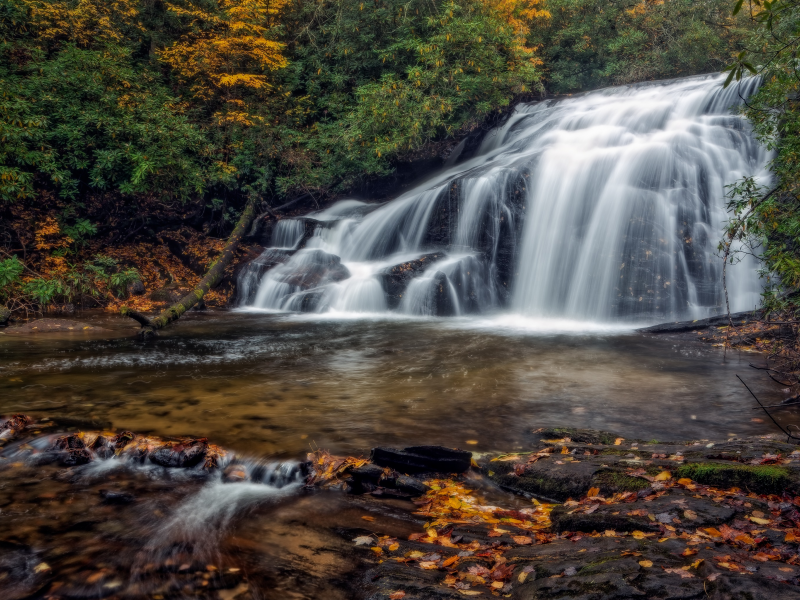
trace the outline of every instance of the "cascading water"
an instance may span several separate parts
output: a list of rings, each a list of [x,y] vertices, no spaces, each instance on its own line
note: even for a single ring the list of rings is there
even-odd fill
[[[706,76],[613,88],[562,100],[520,105],[504,125],[486,136],[477,155],[449,168],[393,201],[378,205],[349,200],[303,218],[281,220],[274,229],[272,246],[245,270],[239,282],[243,306],[287,311],[397,312],[412,315],[456,315],[504,309],[529,317],[638,322],[699,317],[723,311],[721,262],[715,251],[726,215],[724,209],[725,186],[748,174],[765,180],[768,153],[755,142],[744,119],[731,111],[758,87],[755,78],[723,90],[721,76]],[[728,272],[732,309],[743,310],[757,305],[760,288],[754,264],[746,261]]]

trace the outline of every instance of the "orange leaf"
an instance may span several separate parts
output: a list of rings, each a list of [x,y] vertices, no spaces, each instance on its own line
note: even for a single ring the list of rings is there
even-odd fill
[[[406,594],[404,591],[397,591],[389,595],[390,600],[400,600],[404,598]]]
[[[588,490],[587,495],[589,497],[594,497],[599,495],[600,491],[600,489],[596,487],[593,487]]]
[[[513,539],[516,544],[523,545],[527,545],[532,544],[532,538],[527,536],[513,536]]]
[[[443,561],[442,564],[443,567],[448,567],[453,564],[457,562],[459,557],[455,555]]]

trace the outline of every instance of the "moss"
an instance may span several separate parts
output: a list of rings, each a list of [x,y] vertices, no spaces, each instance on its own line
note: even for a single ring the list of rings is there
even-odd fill
[[[699,483],[721,487],[739,487],[759,493],[780,493],[792,483],[788,470],[782,467],[766,465],[762,466],[734,464],[706,463],[693,463],[680,466],[676,472],[677,478],[688,478]]]
[[[606,555],[590,562],[584,565],[579,571],[578,575],[587,575],[602,571],[599,567],[609,562],[620,560],[622,557],[618,555]]]
[[[647,480],[641,478],[629,476],[615,471],[608,470],[604,470],[595,475],[595,484],[603,490],[615,492],[628,491],[638,491],[646,488],[650,485]]]

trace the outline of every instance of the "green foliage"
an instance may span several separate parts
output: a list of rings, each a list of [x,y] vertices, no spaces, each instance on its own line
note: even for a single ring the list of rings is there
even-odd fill
[[[745,33],[746,19],[732,17],[730,0],[626,0],[611,2],[600,0],[547,0],[546,6],[553,17],[533,30],[530,37],[533,44],[541,47],[540,51],[548,72],[548,87],[559,93],[648,80],[676,77],[721,70],[730,60],[732,48],[739,43]]]
[[[321,5],[306,0],[297,4],[295,19],[308,24],[299,33],[300,42],[284,75],[287,87],[304,101],[298,107],[306,107],[308,127],[297,135],[307,163],[304,169],[281,179],[283,189],[304,185],[329,186],[339,181],[346,184],[353,175],[387,173],[391,168],[389,160],[413,151],[435,136],[446,135],[483,119],[488,112],[507,106],[514,96],[539,87],[539,70],[533,52],[522,45],[512,26],[490,10],[484,2],[472,0],[428,2],[392,0],[362,3],[334,0]]]
[[[13,285],[17,283],[24,269],[23,263],[15,256],[1,261],[0,262],[0,298]]]
[[[800,110],[797,99],[800,83],[797,72],[797,55],[800,50],[800,3],[796,0],[780,0],[766,2],[737,2],[732,9],[751,18],[755,26],[747,45],[759,51],[740,53],[729,67],[728,83],[754,72],[764,79],[762,86],[743,108],[758,139],[776,155],[770,165],[773,181],[767,186],[751,178],[745,178],[730,188],[728,209],[732,215],[726,231],[726,238],[720,246],[723,251],[731,241],[740,241],[746,250],[757,254],[764,264],[763,272],[768,284],[764,293],[765,308],[769,311],[794,313],[800,311],[800,174]]]
[[[177,99],[171,95],[157,73],[148,68],[137,67],[128,49],[110,45],[101,50],[86,50],[69,44],[51,57],[36,51],[23,66],[0,62],[0,138],[5,142],[0,147],[0,197],[7,201],[34,196],[35,178],[39,174],[65,198],[76,199],[86,190],[117,191],[124,194],[147,193],[183,198],[203,190],[205,175],[200,154],[206,145],[203,135],[181,112]]]

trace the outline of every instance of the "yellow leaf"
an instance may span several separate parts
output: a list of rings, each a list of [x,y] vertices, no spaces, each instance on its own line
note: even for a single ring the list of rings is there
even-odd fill
[[[695,561],[691,564],[691,566],[692,568],[697,569],[704,561],[704,559],[699,559]]]
[[[383,552],[382,548],[375,546],[377,547],[371,547],[370,549],[374,552],[379,555],[383,553]]]
[[[594,497],[598,496],[600,492],[599,488],[595,487],[593,487],[588,490],[587,495],[589,497]]]
[[[677,483],[681,485],[690,485],[692,482],[692,480],[687,478],[680,478],[682,479],[678,479]]]
[[[639,530],[632,531],[632,535],[634,539],[645,539],[646,537],[645,533]]]
[[[663,471],[654,477],[655,481],[665,481],[672,478],[670,471]]]
[[[399,548],[399,544],[397,543],[393,543],[395,544],[391,544],[388,548],[389,551],[395,551]]]
[[[569,454],[569,449],[566,447],[568,446],[563,446],[561,452],[561,454]]]
[[[639,561],[640,566],[644,567],[645,568],[649,568],[653,566],[653,562],[649,560],[641,560],[643,561]]]
[[[614,445],[621,445],[624,440],[625,439],[620,437],[615,439]]]
[[[448,504],[453,508],[458,510],[461,506],[461,502],[458,498],[454,497],[450,497],[448,500]]]
[[[767,525],[771,522],[770,521],[769,519],[760,518],[750,516],[750,521],[760,525]]]

